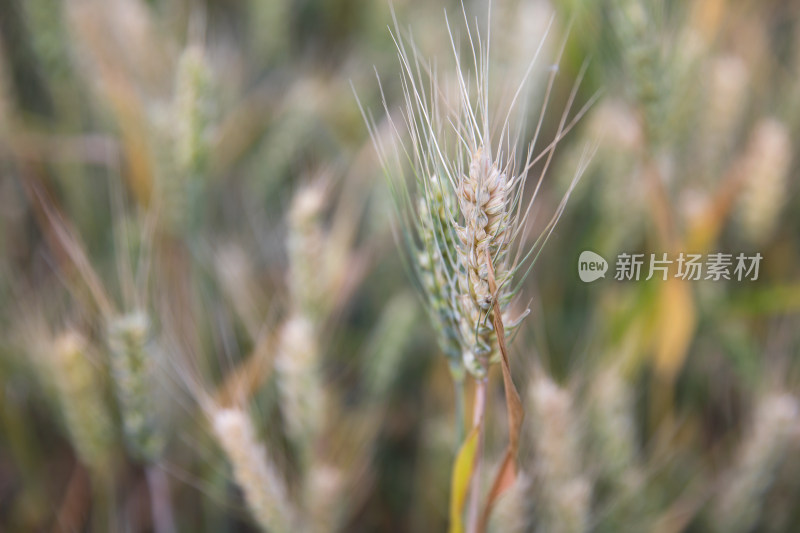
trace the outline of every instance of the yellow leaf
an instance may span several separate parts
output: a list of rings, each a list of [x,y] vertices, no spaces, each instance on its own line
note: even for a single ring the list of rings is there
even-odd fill
[[[450,511],[450,533],[463,533],[464,529],[462,514],[474,467],[479,434],[478,427],[474,427],[469,434],[460,448],[456,456],[452,473],[451,488]]]
[[[683,365],[695,329],[695,312],[691,289],[688,282],[672,278],[667,281],[663,286],[658,305],[660,309],[655,349],[655,362],[657,373],[671,383]]]

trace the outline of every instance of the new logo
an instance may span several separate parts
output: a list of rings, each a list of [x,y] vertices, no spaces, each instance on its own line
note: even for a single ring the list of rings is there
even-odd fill
[[[608,263],[603,257],[591,251],[584,251],[579,255],[578,268],[578,272],[580,279],[584,282],[592,282],[600,278],[604,278],[605,274],[608,269]]]

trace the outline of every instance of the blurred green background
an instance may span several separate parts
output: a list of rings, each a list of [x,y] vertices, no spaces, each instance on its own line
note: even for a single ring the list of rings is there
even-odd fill
[[[244,405],[295,502],[304,488],[304,450],[336,472],[336,483],[319,509],[299,507],[321,531],[443,531],[447,526],[450,472],[458,438],[448,369],[393,235],[393,201],[357,102],[387,131],[381,88],[390,114],[400,107],[402,94],[390,3],[364,0],[70,0],[0,0],[0,531],[256,531],[243,495],[209,425],[204,398]],[[491,13],[492,95],[507,100],[521,80],[540,41],[545,43],[526,90],[524,142],[530,142],[552,68],[558,68],[538,150],[550,142],[582,65],[588,65],[573,112],[596,97],[588,112],[561,143],[535,206],[534,235],[554,213],[586,149],[596,153],[524,287],[519,303],[532,309],[512,347],[512,373],[527,410],[520,462],[525,478],[501,504],[490,527],[497,531],[796,531],[800,526],[800,316],[800,217],[796,152],[800,114],[800,3],[789,1],[494,0]],[[285,347],[286,324],[301,310],[312,325],[322,428],[311,444],[293,442],[275,358]],[[155,454],[132,450],[114,362],[113,327],[138,310],[146,314],[152,373],[142,384],[160,446]],[[614,258],[622,253],[760,253],[763,257],[757,281],[614,281]],[[460,2],[393,1],[400,28],[444,74],[453,68],[445,10],[461,47],[466,41]],[[507,434],[500,373],[492,376],[486,457],[492,467],[500,460]],[[577,275],[578,255],[592,249],[610,262],[607,278],[584,284]],[[571,457],[552,458],[548,440],[577,443]],[[465,1],[465,11],[485,28],[488,5]],[[558,386],[554,408],[542,400],[542,380]],[[579,478],[588,491],[571,499],[565,487]],[[106,433],[91,434],[103,418]]]

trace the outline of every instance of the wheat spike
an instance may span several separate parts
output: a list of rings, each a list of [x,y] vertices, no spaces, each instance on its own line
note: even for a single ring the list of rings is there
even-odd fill
[[[54,345],[53,364],[57,388],[68,431],[77,453],[83,463],[97,469],[108,468],[108,463],[113,432],[111,419],[103,397],[100,377],[99,373],[88,358],[88,342],[78,331],[70,330],[65,332],[56,339]]]
[[[536,459],[537,488],[541,503],[541,517],[545,531],[572,533],[587,531],[591,498],[591,483],[583,472],[579,433],[570,393],[546,377],[540,376],[535,379],[530,389],[530,399],[532,418],[535,425],[533,437]]]
[[[134,457],[145,462],[154,462],[160,457],[164,444],[162,429],[159,423],[153,387],[155,356],[150,339],[150,322],[145,312],[137,311],[112,320],[108,328],[108,342],[111,353],[111,370],[123,422],[125,441]]]
[[[200,177],[206,170],[209,158],[212,120],[214,115],[213,76],[202,47],[198,45],[188,45],[180,56],[177,69],[174,108],[175,118],[175,159],[180,173],[190,178]]]
[[[242,490],[249,510],[261,528],[272,533],[288,533],[292,531],[295,523],[295,514],[289,499],[285,483],[269,460],[264,447],[257,438],[255,430],[247,413],[239,408],[214,408],[211,413],[212,429],[220,445],[231,463],[235,480]]]
[[[435,176],[431,178],[431,194],[419,197],[418,202],[419,231],[421,244],[417,252],[417,266],[422,287],[425,292],[439,333],[438,338],[443,352],[451,362],[451,366],[457,369],[461,366],[461,350],[459,328],[459,314],[453,311],[457,306],[457,290],[453,258],[456,248],[456,238],[450,225],[448,213],[452,212],[454,199],[449,188],[444,187]]]
[[[638,474],[633,474],[639,461],[634,413],[634,405],[629,386],[621,375],[619,369],[613,366],[601,370],[593,379],[589,394],[588,416],[589,420],[588,428],[592,433],[592,441],[602,473],[620,482],[630,474],[634,478],[639,478]]]
[[[750,75],[747,64],[740,58],[734,55],[715,57],[710,63],[710,85],[707,96],[707,102],[703,117],[702,129],[704,137],[703,146],[706,150],[705,157],[715,166],[727,157],[733,145],[740,127],[741,120],[745,113],[748,100],[748,94]]]
[[[342,505],[345,476],[342,471],[334,467],[326,465],[317,465],[310,472],[307,481],[306,495],[310,521],[310,529],[315,533],[325,533],[337,530],[337,526],[341,518]]]
[[[306,466],[310,459],[321,429],[323,417],[324,400],[319,367],[319,355],[311,322],[303,317],[295,316],[289,318],[283,325],[279,335],[279,344],[274,366],[279,376],[278,384],[281,395],[281,403],[288,432],[295,445],[300,448],[302,460]]]
[[[461,307],[460,328],[465,347],[464,364],[474,375],[484,375],[491,361],[491,356],[496,353],[494,334],[492,305],[495,297],[489,289],[489,270],[493,267],[499,293],[503,293],[509,278],[507,260],[510,234],[509,193],[509,182],[505,174],[499,170],[482,146],[473,155],[468,174],[460,180],[457,191],[459,204],[464,224],[455,226],[459,241],[458,257],[461,268],[458,274],[458,283]]]
[[[784,204],[792,154],[791,136],[786,126],[776,119],[768,118],[760,121],[756,126],[751,136],[743,167],[744,181],[739,213],[740,225],[747,239],[753,243],[760,243],[772,236],[776,228],[780,213]]]
[[[331,300],[331,282],[325,254],[326,247],[329,243],[323,230],[322,217],[325,204],[325,192],[320,181],[304,187],[294,195],[288,217],[287,249],[289,266],[288,271],[288,284],[291,302],[297,312],[317,322],[323,319]]]
[[[798,421],[799,408],[797,399],[786,393],[770,393],[759,401],[754,414],[751,432],[741,446],[735,466],[728,476],[716,503],[714,517],[718,530],[730,533],[751,531],[758,521],[764,494],[769,487],[782,460],[794,427]]]
[[[447,353],[455,350],[455,330],[464,366],[474,377],[483,378],[498,355],[494,338],[494,302],[498,303],[509,339],[527,310],[512,318],[508,308],[519,287],[512,287],[512,279],[523,281],[565,207],[566,196],[533,246],[527,244],[528,216],[559,141],[585,112],[588,105],[567,121],[583,71],[570,96],[553,141],[535,157],[534,152],[541,129],[541,119],[526,149],[519,143],[524,124],[518,106],[528,93],[525,84],[547,37],[549,26],[511,100],[493,110],[489,96],[489,40],[467,27],[472,71],[464,70],[450,24],[446,19],[455,67],[453,73],[441,80],[433,65],[420,55],[413,42],[405,43],[396,20],[394,36],[400,61],[404,101],[401,126],[386,112],[396,140],[392,147],[385,147],[376,125],[365,115],[374,143],[398,203],[402,231],[411,254],[411,261],[429,306],[440,323],[440,342]],[[543,165],[531,198],[523,198],[530,169],[541,160]],[[541,113],[543,119],[556,69],[551,69]],[[489,277],[492,270],[497,284],[496,295],[489,290]],[[576,178],[583,172],[588,153],[584,153]],[[414,176],[414,187],[405,182],[408,175]],[[505,119],[496,122],[495,112]]]

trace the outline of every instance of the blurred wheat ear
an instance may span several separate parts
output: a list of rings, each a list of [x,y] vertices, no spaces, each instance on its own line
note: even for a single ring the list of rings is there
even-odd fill
[[[98,474],[107,476],[110,467],[111,447],[113,440],[113,426],[102,391],[100,373],[89,358],[89,344],[87,339],[74,329],[63,332],[54,342],[52,358],[54,374],[64,415],[72,441],[81,460]]]
[[[135,458],[150,463],[158,460],[165,444],[163,430],[157,417],[158,410],[153,393],[153,383],[156,360],[151,337],[149,317],[144,312],[134,312],[111,320],[108,329],[108,343],[111,353],[111,370],[123,422],[125,441],[128,448]]]
[[[785,454],[800,419],[800,407],[796,398],[788,394],[770,391],[759,400],[754,411],[751,426],[751,432],[741,444],[735,464],[724,479],[713,510],[714,522],[718,530],[734,533],[751,531],[758,522],[761,514],[764,494],[771,485],[779,467],[785,459]]]
[[[239,408],[213,408],[209,414],[214,434],[232,465],[234,477],[243,491],[246,503],[256,521],[264,530],[277,533],[292,533],[297,525],[296,512],[289,499],[288,490],[284,480],[271,463],[264,447],[257,438],[255,430],[247,412]]]

